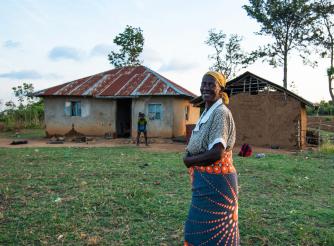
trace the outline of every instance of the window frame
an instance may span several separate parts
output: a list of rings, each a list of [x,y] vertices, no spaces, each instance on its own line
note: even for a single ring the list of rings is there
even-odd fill
[[[148,106],[148,116],[149,120],[162,120],[163,116],[162,111],[163,113],[162,104],[163,103],[149,103]],[[152,109],[153,107],[153,111]]]
[[[82,115],[82,104],[80,100],[70,100],[65,102],[65,107],[64,112],[65,110],[65,116],[74,117],[81,117]]]

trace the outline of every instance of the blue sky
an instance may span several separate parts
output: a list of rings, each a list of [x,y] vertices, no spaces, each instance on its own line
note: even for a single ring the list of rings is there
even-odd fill
[[[243,36],[242,47],[247,51],[254,49],[260,44],[264,44],[269,38],[254,35],[259,29],[258,24],[247,16],[241,6],[249,2],[245,0],[214,0],[206,1],[192,0],[178,1],[174,0],[164,1],[142,0],[115,1],[111,0],[65,0],[9,0],[0,2],[0,101],[5,102],[13,98],[11,87],[27,82],[33,83],[36,89],[41,89],[104,71],[112,68],[107,59],[107,55],[114,46],[112,40],[119,33],[123,31],[127,24],[143,29],[145,40],[144,50],[142,57],[145,65],[158,72],[184,87],[198,94],[201,78],[211,64],[207,56],[214,51],[204,43],[210,29],[215,28],[229,34],[236,33]],[[290,55],[288,81],[296,84],[298,94],[307,99],[314,102],[329,98],[326,76],[326,68],[328,61],[319,59],[320,63],[316,69],[303,65],[301,60],[295,55]],[[239,73],[248,70],[274,82],[282,85],[282,68],[273,68],[264,63],[258,62]]]

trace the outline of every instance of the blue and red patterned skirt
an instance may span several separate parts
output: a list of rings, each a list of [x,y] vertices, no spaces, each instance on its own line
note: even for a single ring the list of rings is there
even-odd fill
[[[192,200],[188,216],[185,225],[185,240],[184,245],[190,245],[194,246],[205,245],[239,245],[238,212],[238,191],[237,174],[233,165],[232,154],[232,150],[224,153],[223,158],[211,165],[207,166],[198,166],[189,168],[192,184]]]

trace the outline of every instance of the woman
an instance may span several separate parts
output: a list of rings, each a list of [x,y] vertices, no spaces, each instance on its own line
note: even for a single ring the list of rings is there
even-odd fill
[[[205,103],[205,109],[192,133],[189,143],[186,149],[187,153],[183,160],[185,165],[188,167],[192,182],[192,200],[187,220],[185,224],[185,241],[184,245],[239,245],[238,214],[238,205],[237,174],[232,162],[232,149],[235,142],[235,125],[230,111],[224,104],[228,104],[228,97],[224,90],[226,82],[225,77],[221,74],[217,72],[207,72],[203,77],[201,85],[201,91],[202,97]]]

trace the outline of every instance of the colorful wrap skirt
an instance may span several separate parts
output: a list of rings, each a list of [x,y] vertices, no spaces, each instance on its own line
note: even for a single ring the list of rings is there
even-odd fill
[[[238,195],[237,174],[232,162],[232,151],[225,152],[222,159],[209,166],[199,166],[188,168],[192,182],[192,199],[188,217],[185,224],[185,240],[184,245],[190,245],[194,246],[203,245],[239,245],[238,212]]]

